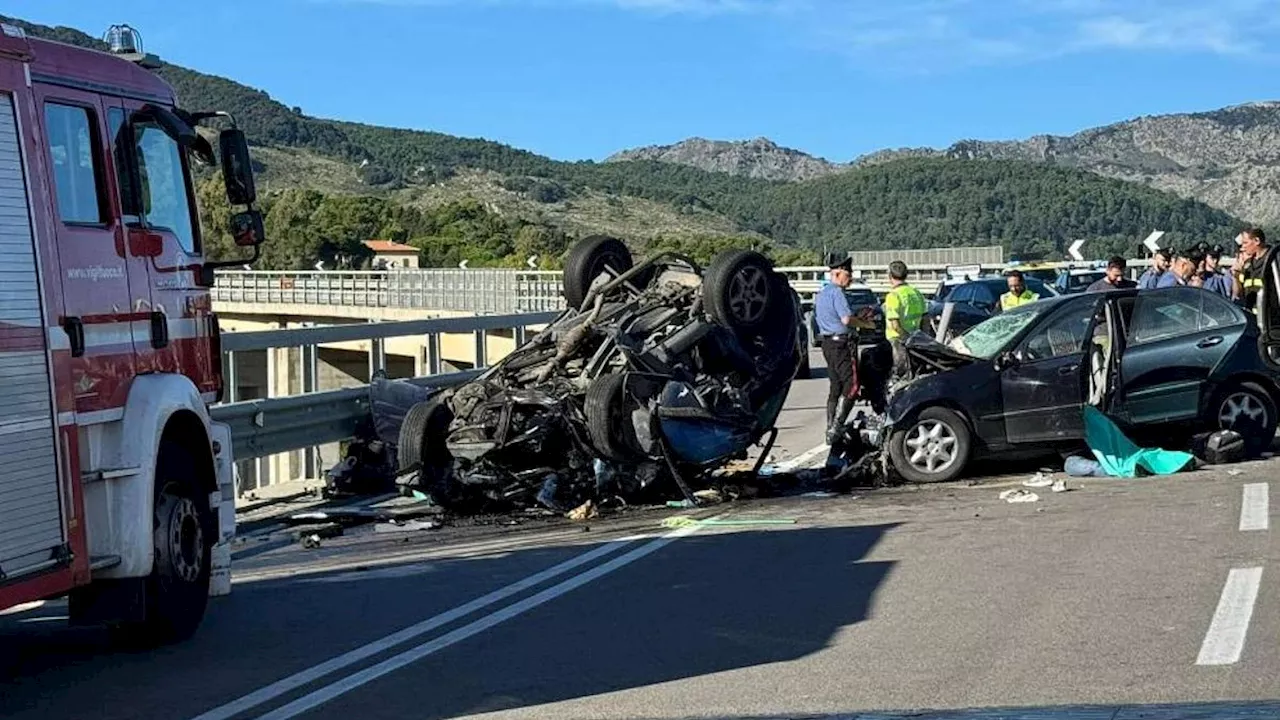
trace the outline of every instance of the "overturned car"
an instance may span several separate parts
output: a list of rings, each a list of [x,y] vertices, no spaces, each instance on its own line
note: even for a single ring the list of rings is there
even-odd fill
[[[536,503],[559,511],[591,499],[640,497],[645,491],[692,496],[692,487],[729,460],[746,458],[748,448],[764,440],[763,458],[776,435],[775,422],[806,351],[800,328],[800,311],[786,280],[762,254],[741,248],[717,255],[705,271],[688,257],[668,252],[636,264],[620,239],[595,235],[579,242],[567,254],[563,279],[567,309],[539,334],[467,384],[444,391],[410,409],[400,427],[397,457],[403,485],[429,495],[435,503],[462,512],[495,510]]]

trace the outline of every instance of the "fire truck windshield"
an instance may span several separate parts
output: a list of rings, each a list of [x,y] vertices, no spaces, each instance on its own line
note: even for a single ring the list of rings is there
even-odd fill
[[[134,131],[138,172],[140,210],[148,226],[154,229],[172,233],[187,253],[197,253],[192,206],[184,165],[178,145],[154,122],[135,124]]]

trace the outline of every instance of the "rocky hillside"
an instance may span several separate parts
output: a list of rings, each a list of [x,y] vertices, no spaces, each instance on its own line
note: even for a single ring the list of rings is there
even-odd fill
[[[789,148],[782,147],[765,137],[747,141],[716,141],[699,138],[691,138],[672,145],[658,145],[622,151],[607,158],[606,162],[646,160],[680,164],[709,171],[774,181],[803,181],[832,174],[848,167]]]
[[[1208,203],[1247,220],[1267,224],[1280,221],[1280,102],[1261,102],[1198,113],[1143,117],[1066,136],[1041,135],[1020,141],[985,142],[964,140],[939,153],[952,158],[1025,160],[1081,169],[1110,177],[1138,182]],[[891,152],[877,155],[875,161],[897,159],[903,155]]]
[[[1014,160],[1058,165],[1143,184],[1203,202],[1250,221],[1265,224],[1280,223],[1280,101],[1240,105],[1207,112],[1142,117],[1066,136],[1040,135],[1023,140],[1005,141],[961,140],[944,149],[928,148],[883,149],[846,163],[835,163],[775,144],[763,138],[745,142],[712,141],[696,138],[672,145],[648,147],[620,152],[609,160],[645,159],[679,164],[710,171],[780,181],[800,181],[862,167],[909,158],[934,157],[975,160]]]

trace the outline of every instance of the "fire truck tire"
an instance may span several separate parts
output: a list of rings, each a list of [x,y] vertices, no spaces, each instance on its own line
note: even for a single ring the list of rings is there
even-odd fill
[[[161,444],[155,481],[156,488],[153,518],[154,564],[152,572],[145,582],[145,610],[141,622],[118,627],[119,639],[128,644],[138,646],[155,646],[185,640],[196,631],[205,613],[209,592],[214,522],[207,493],[200,491],[192,480],[197,474],[196,463],[190,452],[180,444],[165,439]]]

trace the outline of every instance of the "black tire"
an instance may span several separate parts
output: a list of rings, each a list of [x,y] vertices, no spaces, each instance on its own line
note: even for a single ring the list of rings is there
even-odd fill
[[[782,293],[779,299],[771,261],[760,253],[745,249],[736,249],[719,253],[712,261],[703,277],[703,302],[711,318],[720,324],[741,334],[753,333],[767,326],[774,315],[770,307],[780,300],[790,298],[789,293]]]
[[[452,476],[453,458],[446,445],[449,426],[453,419],[453,413],[442,397],[421,402],[413,406],[406,415],[399,433],[397,453],[399,467],[402,472],[417,467],[417,486],[438,505],[447,508],[454,504],[459,489]]]
[[[1269,392],[1255,381],[1230,381],[1214,395],[1207,409],[1207,425],[1211,430],[1228,429],[1237,431],[1244,438],[1247,454],[1255,455],[1268,449],[1274,440],[1280,417],[1274,400]],[[1255,414],[1259,412],[1265,415],[1261,418],[1245,419],[1252,416],[1246,415],[1232,420],[1228,419],[1233,404],[1242,411],[1251,408]]]
[[[908,481],[918,483],[933,483],[953,480],[963,472],[970,458],[971,438],[968,424],[957,413],[942,407],[929,407],[922,411],[902,429],[896,431],[892,434],[889,444],[890,458],[896,471]],[[940,465],[933,471],[927,470],[928,458],[923,459],[925,468],[911,462],[914,452],[909,445],[916,437],[922,427],[928,429],[931,424],[943,428],[940,437],[951,437],[950,462]],[[934,452],[947,450],[945,444],[936,448]]]
[[[152,571],[145,581],[145,601],[143,618],[140,622],[123,624],[113,629],[115,640],[128,647],[151,647],[182,641],[194,634],[203,619],[208,601],[211,573],[211,552],[216,530],[208,494],[195,487],[198,469],[192,454],[181,444],[163,440],[157,461],[153,523],[154,562]]]
[[[582,304],[592,283],[606,268],[610,268],[616,273],[620,274],[630,269],[633,265],[632,255],[623,242],[616,238],[600,235],[594,235],[582,239],[569,250],[564,263],[563,280],[564,295],[569,308],[581,309]]]
[[[796,374],[796,379],[808,380],[812,378],[811,362],[808,349],[806,346],[803,351],[801,362]]]
[[[633,430],[626,395],[626,374],[609,374],[598,377],[588,386],[584,400],[584,413],[586,417],[588,434],[595,449],[607,459],[624,462],[636,462],[645,457]]]

